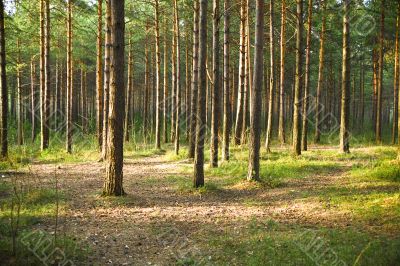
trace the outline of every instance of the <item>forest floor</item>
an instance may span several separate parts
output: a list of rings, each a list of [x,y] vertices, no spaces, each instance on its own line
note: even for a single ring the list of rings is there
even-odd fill
[[[22,207],[20,227],[44,231],[53,238],[57,216],[57,234],[76,243],[74,247],[65,247],[65,255],[75,264],[100,265],[108,264],[119,265],[319,265],[398,265],[400,258],[400,166],[394,162],[396,150],[390,147],[353,148],[351,155],[340,155],[333,147],[313,147],[298,158],[292,157],[286,146],[270,154],[262,153],[261,170],[262,184],[245,182],[247,150],[237,148],[232,151],[233,157],[230,163],[223,163],[216,169],[206,168],[206,186],[199,190],[192,189],[192,163],[185,158],[185,150],[181,156],[173,156],[172,152],[158,153],[150,152],[144,156],[126,155],[124,165],[124,188],[127,195],[120,198],[108,198],[100,196],[105,169],[103,164],[94,160],[87,162],[60,163],[49,160],[37,160],[28,167],[16,172],[4,172],[5,182],[9,185],[13,175],[24,181],[26,206]],[[12,193],[0,189],[0,201]],[[4,218],[11,218],[6,212],[3,204]],[[33,191],[48,191],[33,195]],[[59,206],[58,215],[53,212]]]

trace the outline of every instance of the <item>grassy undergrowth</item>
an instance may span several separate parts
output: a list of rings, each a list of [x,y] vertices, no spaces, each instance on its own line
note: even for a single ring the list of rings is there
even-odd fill
[[[396,265],[400,259],[400,238],[376,236],[350,228],[344,229],[336,229],[321,227],[306,227],[299,225],[289,225],[279,223],[273,220],[261,221],[253,220],[244,224],[243,228],[233,228],[227,229],[223,232],[213,232],[208,237],[207,247],[209,255],[208,260],[214,265],[334,265]],[[202,258],[192,258],[193,261],[202,261]]]
[[[56,237],[55,231],[48,232],[37,228],[43,223],[55,224],[56,216],[58,219],[65,207],[66,199],[64,195],[55,189],[32,188],[26,186],[21,183],[13,183],[2,180],[0,186],[0,261],[8,265],[52,265],[56,263],[63,263],[69,260],[74,261],[80,261],[84,258],[85,252],[72,237],[68,236],[58,228]]]

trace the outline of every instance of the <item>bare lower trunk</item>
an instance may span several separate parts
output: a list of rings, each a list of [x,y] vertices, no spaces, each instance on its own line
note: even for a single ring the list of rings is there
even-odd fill
[[[96,130],[98,146],[100,150],[102,146],[103,116],[103,79],[102,48],[102,40],[103,42],[102,33],[102,6],[103,0],[98,0],[98,8],[97,37],[96,50],[97,54],[96,59]]]
[[[249,160],[247,180],[260,180],[259,172],[260,166],[259,160],[260,154],[260,144],[261,122],[260,124],[261,116],[261,100],[263,80],[263,50],[264,40],[263,36],[264,32],[264,0],[256,0],[256,22],[255,43],[254,66],[253,90],[251,96],[251,106],[250,127],[249,150]]]
[[[123,132],[124,110],[125,101],[124,72],[124,31],[125,27],[124,16],[124,0],[110,0],[111,4],[111,34],[112,54],[110,68],[110,110],[108,118],[109,133],[108,138],[107,152],[106,175],[104,182],[103,194],[109,196],[120,196],[124,194],[123,185]]]
[[[230,33],[229,29],[230,25],[230,4],[229,0],[224,0],[224,51],[223,80],[224,102],[223,107],[224,105],[223,116],[223,139],[222,160],[227,161],[230,159],[229,148],[231,125],[231,115],[230,92],[230,71],[229,73],[230,57],[229,53],[230,51]]]

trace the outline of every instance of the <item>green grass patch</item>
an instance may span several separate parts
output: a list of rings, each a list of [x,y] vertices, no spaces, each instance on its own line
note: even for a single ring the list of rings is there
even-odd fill
[[[308,228],[296,225],[288,225],[280,224],[272,220],[260,221],[254,220],[248,223],[244,227],[231,230],[227,229],[223,232],[213,232],[208,239],[211,261],[212,265],[257,265],[396,265],[400,258],[400,239],[374,236],[352,229],[335,229],[319,227],[315,228]]]

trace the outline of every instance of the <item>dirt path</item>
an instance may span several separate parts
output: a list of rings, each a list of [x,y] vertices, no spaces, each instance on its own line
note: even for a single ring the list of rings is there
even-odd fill
[[[110,264],[117,265],[166,265],[174,263],[180,257],[182,252],[194,252],[202,247],[201,237],[203,230],[211,230],[223,232],[225,230],[240,230],[244,221],[255,219],[262,221],[273,219],[283,223],[331,225],[338,226],[349,226],[348,213],[328,212],[323,204],[309,195],[317,194],[327,187],[343,182],[343,171],[337,171],[327,175],[289,181],[284,187],[272,189],[245,189],[234,187],[204,194],[194,193],[181,193],[172,186],[168,177],[178,175],[183,179],[187,177],[187,182],[191,182],[191,177],[178,173],[180,166],[189,165],[188,161],[174,162],[165,161],[161,155],[137,160],[126,158],[124,168],[124,187],[128,195],[120,200],[111,200],[100,197],[104,173],[103,163],[88,163],[63,165],[59,167],[47,164],[34,164],[31,169],[34,177],[46,186],[53,186],[55,170],[59,180],[60,188],[67,196],[67,209],[60,222],[60,231],[67,231],[89,246],[92,254],[86,263],[98,265]],[[49,222],[39,226],[52,231],[53,224]],[[303,196],[304,190],[309,193],[307,197]]]

